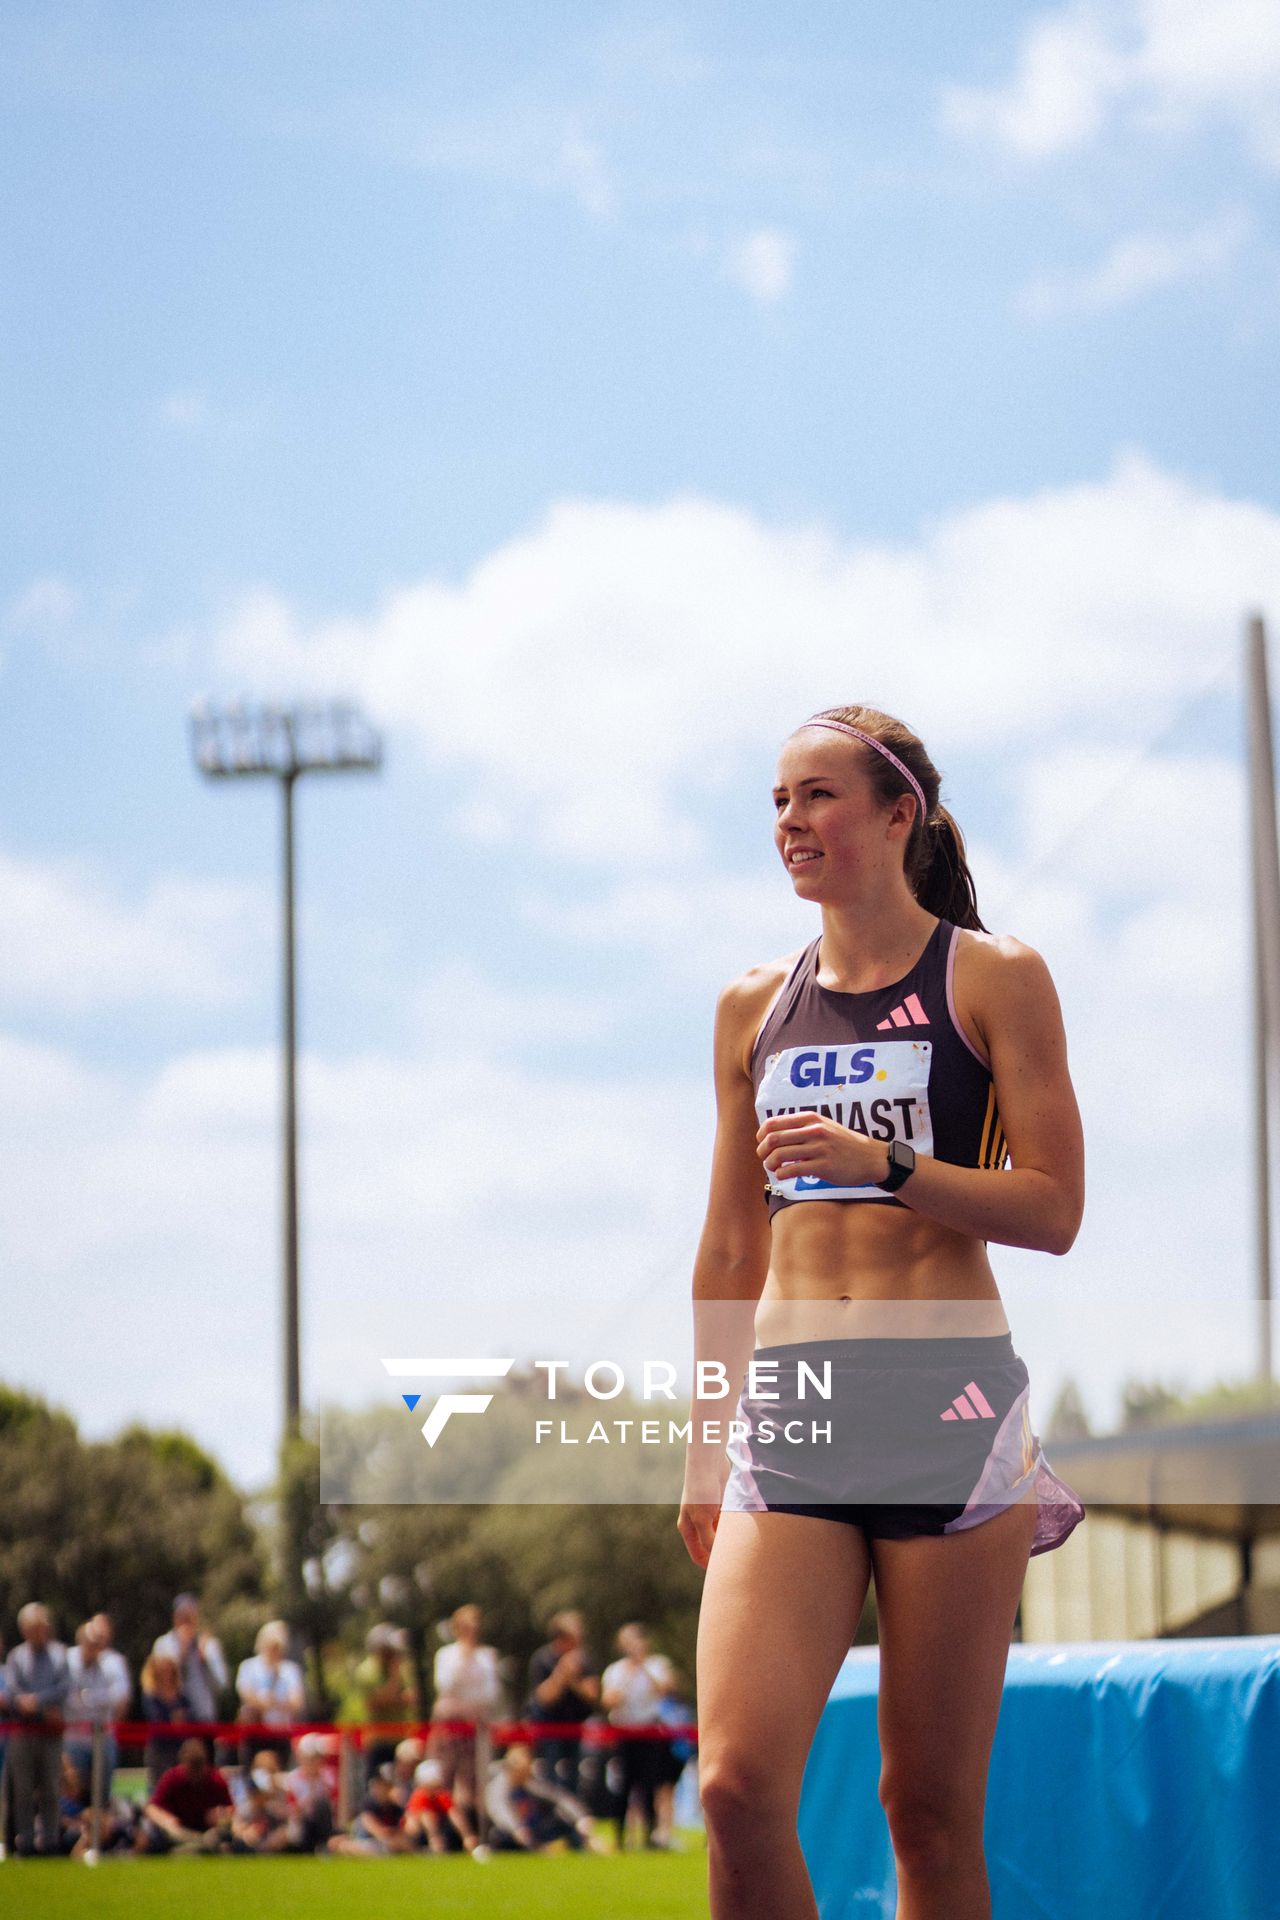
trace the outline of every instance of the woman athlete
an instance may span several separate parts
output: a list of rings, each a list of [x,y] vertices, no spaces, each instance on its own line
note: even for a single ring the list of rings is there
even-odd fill
[[[1009,1647],[1029,1555],[1056,1547],[1085,1515],[1077,1496],[1052,1472],[1029,1422],[1027,1369],[1013,1348],[986,1243],[1066,1253],[1084,1210],[1083,1141],[1057,995],[1043,958],[1020,940],[982,927],[959,829],[939,800],[939,774],[917,736],[878,709],[850,705],[814,715],[785,740],[777,767],[775,842],[798,896],[821,907],[822,931],[799,955],[749,969],[720,993],[715,1026],[716,1133],[709,1203],[693,1276],[698,1357],[727,1354],[731,1391],[754,1359],[737,1406],[739,1437],[703,1444],[701,1418],[727,1404],[698,1399],[678,1526],[692,1559],[706,1570],[697,1649],[701,1793],[708,1831],[712,1920],[818,1920],[796,1827],[801,1780],[814,1731],[875,1579],[878,1621],[880,1784],[898,1874],[898,1920],[987,1920],[991,1909],[982,1838],[986,1784]],[[801,1436],[789,1455],[778,1428]]]

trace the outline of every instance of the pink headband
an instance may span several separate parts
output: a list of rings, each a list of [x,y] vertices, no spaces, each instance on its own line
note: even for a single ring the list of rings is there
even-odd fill
[[[900,759],[881,741],[870,734],[848,723],[834,719],[812,718],[801,724],[805,726],[821,726],[844,732],[861,740],[885,756],[899,771],[910,784],[919,801],[921,823],[926,819],[928,808],[922,788],[916,778]]]

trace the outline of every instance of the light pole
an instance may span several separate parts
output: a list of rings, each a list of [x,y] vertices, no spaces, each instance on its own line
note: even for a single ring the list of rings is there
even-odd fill
[[[304,773],[379,769],[382,759],[382,740],[350,704],[343,703],[251,706],[237,701],[218,709],[202,700],[191,711],[192,746],[197,768],[212,779],[271,776],[280,782],[283,804],[283,1156],[283,1366],[285,1442],[299,1433],[301,1413],[296,1080],[296,994],[293,795],[296,780]],[[284,1583],[287,1600],[296,1606],[302,1598],[301,1549],[296,1520],[285,1519]],[[285,1515],[295,1512],[296,1501],[284,1498]]]

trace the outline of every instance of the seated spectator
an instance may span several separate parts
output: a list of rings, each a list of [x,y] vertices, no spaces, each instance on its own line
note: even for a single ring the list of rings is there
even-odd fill
[[[62,1846],[73,1858],[82,1859],[94,1848],[94,1828],[87,1784],[72,1760],[64,1752],[61,1787]],[[128,1847],[132,1841],[135,1824],[135,1811],[126,1799],[115,1797],[104,1802],[99,1811],[97,1826],[97,1850],[101,1852]]]
[[[241,1702],[237,1718],[245,1724],[286,1726],[303,1718],[305,1711],[305,1691],[302,1672],[298,1664],[286,1658],[289,1632],[283,1621],[269,1621],[256,1635],[254,1655],[242,1661],[237,1672],[236,1689]],[[291,1743],[287,1737],[270,1744],[281,1760],[288,1760]],[[242,1766],[248,1749],[241,1746]]]
[[[397,1743],[391,1760],[378,1769],[390,1785],[392,1796],[402,1814],[413,1790],[415,1771],[425,1756],[425,1744],[421,1738],[410,1736]]]
[[[512,1850],[541,1851],[562,1839],[574,1850],[604,1851],[595,1838],[591,1817],[584,1806],[556,1783],[535,1775],[530,1747],[518,1744],[511,1746],[493,1771],[486,1790],[486,1804],[493,1846]]]
[[[182,1688],[179,1664],[174,1655],[153,1651],[143,1666],[140,1678],[142,1717],[146,1723],[161,1726],[186,1722],[191,1718],[189,1702]],[[157,1734],[147,1737],[144,1758],[149,1789],[154,1787],[163,1773],[177,1763],[182,1737],[165,1738]]]
[[[362,1806],[352,1824],[350,1833],[336,1835],[329,1841],[329,1851],[349,1855],[386,1855],[408,1851],[411,1843],[403,1827],[401,1810],[393,1798],[389,1780],[379,1771],[371,1776]]]
[[[414,1787],[407,1803],[404,1822],[405,1830],[412,1843],[436,1853],[464,1851],[484,1853],[488,1850],[480,1848],[470,1814],[456,1805],[444,1785],[444,1772],[438,1760],[428,1757],[415,1770]]]
[[[137,1842],[138,1851],[148,1853],[222,1851],[234,1851],[231,1830],[233,1802],[225,1776],[209,1763],[204,1743],[199,1737],[183,1740],[177,1764],[165,1771],[146,1804]]]
[[[288,1850],[291,1844],[288,1803],[279,1756],[272,1748],[256,1752],[251,1766],[233,1786],[232,1835],[244,1850],[255,1853],[276,1853]]]
[[[61,1764],[59,1807],[60,1817],[60,1852],[73,1853],[84,1836],[84,1822],[88,1812],[89,1794],[83,1775],[64,1747]]]
[[[306,1733],[297,1742],[297,1766],[286,1776],[285,1783],[288,1804],[291,1849],[298,1852],[317,1852],[325,1849],[334,1831],[334,1807],[325,1758],[325,1736],[317,1733]]]

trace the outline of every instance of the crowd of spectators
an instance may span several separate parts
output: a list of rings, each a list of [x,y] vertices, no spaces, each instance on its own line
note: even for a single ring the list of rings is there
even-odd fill
[[[183,1593],[174,1602],[172,1627],[155,1640],[139,1674],[136,1717],[147,1725],[141,1792],[116,1792],[122,1751],[116,1724],[130,1720],[136,1697],[127,1663],[113,1643],[111,1618],[101,1612],[79,1626],[69,1648],[54,1637],[49,1609],[33,1601],[18,1613],[19,1640],[0,1667],[0,1840],[19,1854],[102,1851],[347,1854],[535,1852],[554,1847],[603,1852],[596,1821],[611,1819],[618,1851],[633,1830],[646,1848],[671,1846],[674,1788],[694,1748],[679,1728],[693,1718],[675,1669],[636,1621],[618,1630],[618,1657],[601,1670],[588,1651],[582,1614],[561,1610],[548,1623],[548,1640],[532,1657],[522,1693],[510,1684],[511,1664],[483,1640],[480,1607],[459,1606],[444,1627],[431,1673],[433,1702],[424,1738],[371,1735],[360,1743],[360,1768],[346,1821],[338,1821],[340,1736],[332,1731],[288,1732],[307,1717],[306,1686],[286,1622],[267,1621],[232,1680],[220,1642],[202,1623],[198,1597]],[[385,1622],[372,1629],[351,1678],[366,1726],[425,1723],[404,1630]],[[227,1725],[220,1712],[233,1690],[243,1738],[183,1733],[193,1724]],[[495,1755],[494,1723],[505,1717],[523,1722],[525,1735]],[[603,1721],[619,1731],[607,1744],[587,1740],[586,1729]],[[671,1736],[640,1731],[668,1725]]]

